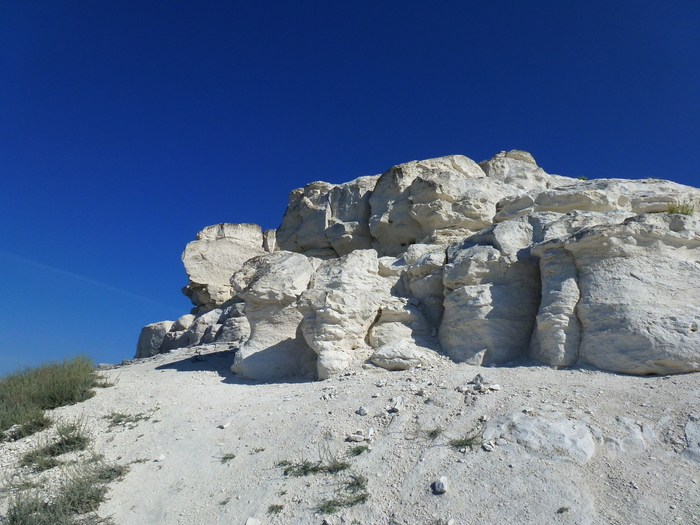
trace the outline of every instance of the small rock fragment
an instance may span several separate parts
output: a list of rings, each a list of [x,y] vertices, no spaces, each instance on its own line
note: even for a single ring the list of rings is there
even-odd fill
[[[393,413],[397,413],[401,411],[403,409],[404,405],[404,401],[402,396],[397,396],[396,398],[392,398],[393,405],[389,408],[389,412]]]
[[[368,412],[366,407],[362,406],[360,406],[356,413],[357,414],[361,416],[363,416],[367,415]]]
[[[448,488],[448,480],[445,476],[441,477],[433,483],[433,494],[443,494],[447,492]]]
[[[225,429],[229,427],[232,423],[234,421],[230,418],[228,418],[223,420],[218,424],[217,428],[221,429]]]

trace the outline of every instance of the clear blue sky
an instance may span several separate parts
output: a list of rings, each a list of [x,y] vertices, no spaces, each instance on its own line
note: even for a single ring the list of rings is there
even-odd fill
[[[641,178],[657,176],[696,186],[700,184],[700,11],[699,1],[363,1],[122,1],[13,1],[0,2],[0,371],[85,352],[101,363],[132,358],[141,326],[187,313],[191,306],[179,289],[187,283],[179,254],[202,227],[221,222],[257,222],[267,229],[279,226],[289,191],[314,180],[342,182],[411,160],[458,153],[480,161],[503,149],[529,150],[547,172],[572,176]]]

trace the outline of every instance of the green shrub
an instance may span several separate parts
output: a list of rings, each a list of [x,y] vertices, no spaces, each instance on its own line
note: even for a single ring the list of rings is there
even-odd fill
[[[356,445],[349,450],[348,453],[349,456],[358,456],[365,452],[369,450],[369,446],[365,445]]]
[[[36,490],[26,490],[17,492],[12,498],[4,522],[11,525],[71,525],[75,523],[74,516],[96,511],[104,500],[107,490],[106,483],[117,479],[126,473],[127,467],[116,465],[110,465],[100,463],[82,464],[78,467],[66,473],[55,493],[49,496]],[[99,523],[98,518],[92,520],[88,517],[80,523]]]
[[[453,439],[449,441],[449,445],[454,448],[459,449],[472,448],[477,447],[482,444],[482,429],[480,425],[477,425],[476,427],[470,430],[464,438],[457,439]]]
[[[25,454],[20,460],[20,466],[28,466],[33,468],[38,471],[44,471],[61,464],[56,458],[61,455],[76,451],[85,450],[89,441],[88,437],[79,424],[69,424],[58,427],[58,440],[54,442],[33,450]]]
[[[92,361],[83,355],[60,362],[54,362],[11,374],[0,379],[0,439],[9,437],[18,439],[47,427],[51,422],[44,414],[44,410],[77,403],[88,399],[94,395],[93,388],[104,384],[98,376]],[[16,425],[20,426],[10,436],[6,431]]]
[[[679,203],[672,203],[668,205],[667,212],[670,214],[693,215],[694,211],[694,203],[691,201],[684,201]]]

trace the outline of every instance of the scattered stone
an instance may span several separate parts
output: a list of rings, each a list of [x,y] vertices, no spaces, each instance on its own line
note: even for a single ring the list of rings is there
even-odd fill
[[[447,492],[449,487],[447,478],[443,476],[434,482],[432,486],[433,493],[437,495],[439,494],[443,494]]]
[[[482,445],[483,450],[490,452],[494,451],[496,447],[496,444],[492,441],[487,441],[489,442],[484,442]]]
[[[394,398],[391,398],[390,402],[394,403],[387,409],[391,413],[397,413],[399,412],[403,409],[404,405],[404,400],[402,396],[398,396]]]
[[[232,424],[233,420],[232,418],[227,418],[223,420],[218,424],[217,428],[221,429],[225,429],[229,427]]]
[[[358,415],[363,416],[367,415],[368,412],[366,407],[362,406],[360,406],[358,410],[356,412]]]
[[[346,441],[355,442],[361,442],[370,441],[374,431],[372,428],[371,428],[366,431],[359,429],[354,432],[346,436]]]

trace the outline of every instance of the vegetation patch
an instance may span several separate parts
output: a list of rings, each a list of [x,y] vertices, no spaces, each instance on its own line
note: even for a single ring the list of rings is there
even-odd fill
[[[453,439],[449,441],[449,445],[454,448],[459,449],[471,448],[477,447],[482,444],[482,428],[478,426],[473,429],[467,433],[465,437],[457,439]]]
[[[277,463],[278,468],[282,466],[284,475],[295,477],[300,477],[307,476],[312,474],[325,473],[335,474],[350,468],[350,463],[332,457],[326,464],[322,461],[314,462],[305,459],[297,463],[293,463],[287,460],[284,460]]]
[[[94,396],[94,387],[106,386],[103,379],[99,377],[92,361],[83,355],[60,362],[54,362],[8,375],[0,379],[0,439],[19,439],[47,428],[51,423],[44,413],[45,410],[75,404]]]
[[[278,514],[282,511],[283,507],[283,505],[275,504],[273,504],[268,507],[267,515],[274,515]]]
[[[233,453],[228,452],[224,454],[220,457],[221,463],[224,464],[234,459],[235,459],[236,455]]]
[[[679,203],[672,203],[668,205],[667,212],[670,214],[693,215],[694,211],[694,203],[691,201],[684,201]]]
[[[54,442],[31,451],[25,454],[20,460],[19,465],[25,467],[31,467],[37,471],[44,471],[54,467],[61,463],[56,457],[72,452],[85,450],[90,440],[78,424],[69,424],[58,427],[58,439]]]
[[[322,514],[331,514],[336,512],[342,508],[346,508],[365,503],[369,498],[369,494],[367,491],[367,478],[361,475],[355,474],[351,474],[332,498],[323,500],[317,507],[317,511]]]
[[[106,484],[123,476],[128,469],[122,466],[88,462],[81,465],[65,473],[54,493],[48,494],[39,489],[19,490],[12,496],[4,523],[12,525],[72,525],[76,523],[75,517],[96,511],[104,500],[107,490]],[[98,518],[92,519],[89,516],[79,522],[84,523],[99,523]]]
[[[358,456],[365,452],[369,450],[369,447],[366,445],[356,445],[349,450],[348,453],[349,456]]]

